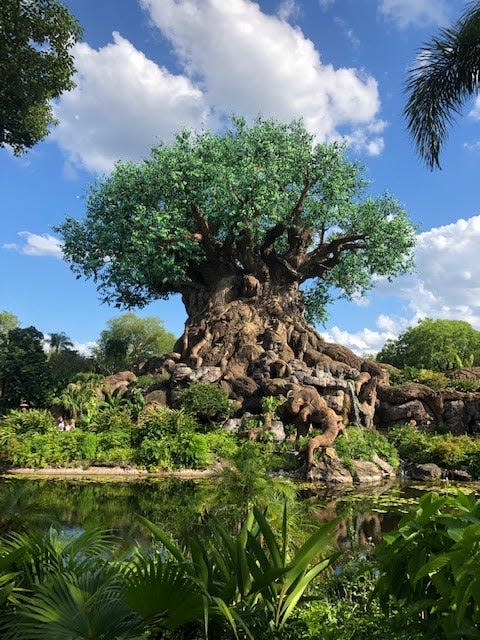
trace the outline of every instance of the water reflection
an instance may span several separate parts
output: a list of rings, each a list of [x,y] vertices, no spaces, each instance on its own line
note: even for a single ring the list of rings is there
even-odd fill
[[[31,479],[0,477],[0,534],[16,531],[44,529],[51,525],[67,529],[98,527],[109,529],[127,543],[145,539],[146,533],[136,516],[142,515],[172,534],[180,543],[204,527],[206,514],[213,513],[226,525],[233,528],[242,518],[246,506],[241,495],[226,491],[219,480],[144,479],[124,481],[91,479]],[[307,534],[315,524],[341,516],[336,538],[341,549],[349,549],[355,546],[369,548],[378,543],[385,532],[392,530],[403,512],[415,505],[418,498],[429,487],[391,482],[382,486],[354,487],[342,491],[329,488],[298,485],[297,500],[290,510],[297,528]],[[270,496],[270,510],[274,513],[277,506],[280,513],[285,495]]]

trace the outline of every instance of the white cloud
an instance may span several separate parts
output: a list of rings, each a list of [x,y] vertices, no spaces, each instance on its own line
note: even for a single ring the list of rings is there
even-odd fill
[[[276,117],[283,121],[303,116],[307,127],[322,140],[338,137],[345,127],[352,129],[360,147],[368,153],[378,153],[380,146],[379,140],[373,140],[368,128],[375,123],[380,106],[377,82],[374,78],[361,71],[351,68],[335,69],[332,65],[323,63],[314,45],[300,30],[275,16],[264,14],[256,3],[245,0],[140,0],[142,6],[148,10],[154,23],[171,42],[175,52],[188,77],[202,87],[207,103],[221,116],[235,112],[251,118],[259,114]]]
[[[62,242],[49,234],[35,234],[27,231],[23,231],[16,234],[25,240],[22,244],[13,243],[9,243],[2,245],[2,248],[11,250],[15,250],[24,255],[37,256],[46,256],[55,257],[61,259],[62,257]]]
[[[93,349],[97,346],[97,342],[92,341],[85,343],[81,343],[73,341],[73,349],[82,355],[88,357],[92,355]]]
[[[409,321],[405,318],[393,318],[382,313],[376,320],[377,329],[374,330],[366,328],[356,332],[350,332],[342,329],[337,326],[333,326],[329,331],[320,332],[323,337],[329,342],[339,343],[349,348],[356,353],[360,355],[368,353],[377,353],[384,345],[387,340],[396,338],[404,329],[415,322]]]
[[[442,25],[449,21],[449,7],[446,0],[380,0],[379,8],[382,13],[393,20],[401,29],[410,26]]]
[[[417,244],[415,252],[416,272],[396,279],[393,283],[381,282],[376,288],[377,292],[399,297],[405,301],[416,318],[428,316],[436,318],[463,319],[480,328],[480,262],[478,258],[478,248],[480,244],[480,216],[475,216],[465,220],[461,219],[451,224],[434,228],[417,236]]]
[[[321,9],[326,10],[330,7],[335,3],[335,0],[318,0],[318,3]]]
[[[473,107],[471,111],[470,111],[468,115],[477,120],[480,120],[480,96],[477,96]]]
[[[281,0],[277,13],[280,19],[287,22],[291,20],[296,18],[300,13],[300,8],[296,1],[297,0]]]
[[[49,139],[58,143],[68,157],[66,172],[70,175],[78,165],[95,172],[109,172],[118,159],[138,160],[146,154],[150,147],[161,140],[169,141],[182,127],[199,128],[205,125],[215,129],[221,120],[235,112],[251,119],[259,115],[272,116],[284,121],[303,116],[306,126],[322,141],[347,136],[355,150],[376,156],[383,148],[383,140],[378,130],[380,102],[376,79],[360,70],[349,68],[337,68],[323,63],[313,43],[296,27],[287,23],[299,10],[296,0],[281,0],[278,15],[266,15],[252,0],[139,0],[142,7],[149,11],[152,21],[173,44],[173,52],[184,71],[183,75],[174,75],[148,58],[131,43],[115,31],[112,42],[97,50],[85,43],[74,45],[77,87],[60,97],[54,104],[54,113],[59,122]]]
[[[60,121],[51,136],[66,152],[72,165],[82,165],[89,170],[101,172],[110,170],[119,158],[138,160],[157,142],[169,139],[184,126],[200,128],[208,113],[202,93],[185,76],[173,75],[147,58],[126,39],[114,32],[113,42],[97,51],[84,42],[74,46],[77,88],[63,95],[54,105],[54,114]]]
[[[403,312],[407,317],[394,317],[384,314],[379,315],[376,321],[376,329],[365,328],[356,332],[349,332],[336,325],[323,334],[327,340],[343,344],[359,354],[379,351],[388,338],[395,338],[409,326],[415,325],[419,319],[426,317],[465,320],[480,330],[480,262],[478,258],[478,248],[480,244],[480,216],[475,216],[466,220],[461,219],[452,224],[436,227],[417,236],[417,244],[415,252],[416,272],[398,278],[391,283],[384,279],[380,279],[372,295],[388,296],[397,300],[397,305],[406,307]]]

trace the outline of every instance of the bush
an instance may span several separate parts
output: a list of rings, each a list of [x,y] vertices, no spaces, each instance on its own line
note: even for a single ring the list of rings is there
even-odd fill
[[[70,432],[59,432],[60,445],[65,457],[68,462],[79,463],[93,462],[96,458],[98,443],[98,438],[95,433],[82,431],[81,429],[76,429]]]
[[[480,387],[480,380],[457,379],[459,380],[453,379],[455,380],[449,380],[447,386],[461,392],[474,392],[479,391]]]
[[[137,426],[139,427],[134,431],[133,442],[135,446],[139,445],[144,438],[155,440],[173,436],[182,431],[194,432],[200,430],[200,425],[194,417],[178,410],[173,410],[166,407],[160,407],[149,405],[139,413]]]
[[[169,470],[173,468],[173,462],[171,456],[171,444],[170,440],[160,440],[144,438],[141,443],[135,454],[135,462],[149,470]]]
[[[97,455],[97,462],[102,464],[115,465],[129,464],[134,460],[136,451],[132,448],[127,446],[123,447],[119,446],[117,447],[113,447],[107,450],[101,450]]]
[[[188,387],[179,391],[178,395],[181,408],[187,413],[194,416],[200,421],[210,423],[216,420],[224,419],[231,415],[234,409],[233,405],[228,398],[228,394],[222,389],[213,384],[203,383],[192,384]]]
[[[205,434],[203,437],[208,447],[212,457],[214,460],[223,459],[229,459],[236,455],[239,448],[238,439],[234,435],[223,429],[218,429]]]
[[[54,418],[50,411],[42,409],[29,409],[25,411],[17,410],[12,410],[2,419],[1,428],[12,428],[16,433],[23,434],[31,432],[45,433],[57,431],[56,423]]]
[[[406,382],[414,382],[425,385],[435,390],[440,390],[451,386],[451,382],[445,374],[440,372],[434,371],[429,369],[419,368],[411,366],[407,366],[400,370],[396,369],[390,373],[390,382],[395,385],[402,384]]]
[[[131,418],[127,409],[123,407],[106,407],[98,412],[89,427],[92,430],[97,432],[118,431],[129,431],[133,426]]]
[[[375,454],[388,461],[395,469],[399,464],[399,459],[397,451],[395,447],[387,438],[374,429],[364,429],[356,427],[348,427],[346,435],[342,435],[337,438],[334,444],[335,449],[337,453],[347,464],[351,464],[353,460],[372,460]]]
[[[407,462],[423,464],[432,462],[447,470],[462,469],[467,470],[474,478],[480,478],[480,440],[466,435],[456,436],[449,434],[444,435],[432,434],[420,431],[410,425],[397,425],[389,431],[387,438],[397,448],[399,456]]]

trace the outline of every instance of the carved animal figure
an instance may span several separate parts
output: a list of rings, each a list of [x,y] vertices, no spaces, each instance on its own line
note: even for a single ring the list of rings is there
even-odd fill
[[[307,434],[312,425],[318,425],[324,429],[323,433],[310,439],[307,446],[307,463],[309,466],[313,464],[313,455],[318,448],[330,446],[340,433],[346,431],[341,418],[327,404],[325,400],[317,391],[314,387],[305,386],[290,390],[287,394],[287,398],[286,409],[295,417],[297,430],[297,437]]]

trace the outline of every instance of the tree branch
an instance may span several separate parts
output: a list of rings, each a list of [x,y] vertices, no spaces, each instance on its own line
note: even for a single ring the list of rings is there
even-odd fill
[[[329,242],[323,243],[307,255],[299,270],[302,282],[313,277],[320,277],[327,271],[328,271],[338,264],[343,253],[349,251],[354,251],[359,250],[365,247],[366,234],[348,234],[334,239]]]

